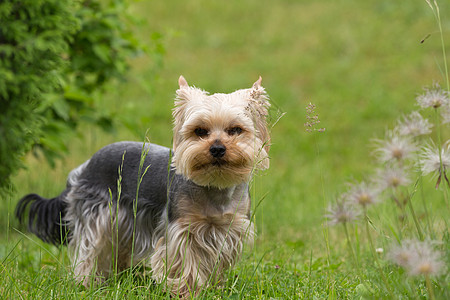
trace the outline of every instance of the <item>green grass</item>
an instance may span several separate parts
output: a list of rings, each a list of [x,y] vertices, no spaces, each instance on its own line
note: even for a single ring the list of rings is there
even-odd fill
[[[138,132],[124,128],[111,135],[85,127],[85,137],[74,140],[68,156],[52,170],[41,157],[25,157],[27,168],[13,178],[18,190],[11,198],[1,200],[0,226],[6,229],[0,232],[0,298],[54,299],[169,298],[149,278],[147,269],[136,270],[133,276],[123,275],[98,288],[84,289],[74,283],[66,250],[44,244],[19,227],[12,214],[17,200],[26,193],[34,192],[49,197],[59,194],[64,187],[68,172],[88,158],[103,145],[120,140],[144,140],[145,132],[152,142],[171,146],[171,109],[179,75],[183,74],[189,83],[211,92],[230,92],[236,89],[248,87],[261,75],[273,105],[272,116],[275,120],[279,112],[286,113],[272,130],[271,168],[254,179],[252,190],[254,203],[262,202],[255,212],[258,235],[254,248],[246,251],[240,263],[226,275],[227,280],[222,287],[207,289],[203,298],[228,299],[303,299],[391,298],[390,291],[398,299],[423,299],[429,296],[424,278],[412,278],[386,260],[386,253],[379,255],[380,267],[374,260],[363,220],[349,227],[349,234],[362,275],[358,276],[342,226],[328,227],[324,218],[326,207],[344,190],[346,182],[370,177],[376,165],[370,140],[384,137],[386,129],[392,128],[399,116],[416,109],[415,96],[436,80],[444,86],[442,48],[434,16],[425,1],[351,0],[325,1],[268,0],[228,1],[194,0],[190,1],[138,1],[132,5],[132,13],[142,21],[135,31],[148,44],[155,40],[155,32],[161,33],[165,51],[161,64],[160,57],[142,57],[134,60],[128,81],[113,87],[103,100],[105,109],[116,111],[119,119],[130,113],[139,126]],[[399,232],[396,228],[396,207],[387,199],[367,212],[374,225],[369,228],[376,248],[381,247],[386,251],[400,232],[405,238],[417,236],[411,212]],[[448,226],[449,210],[442,196],[444,183],[437,192],[430,176],[423,179],[425,200],[431,217],[434,238],[443,242],[439,247],[447,251],[447,267],[449,242]],[[309,102],[316,103],[324,133],[309,134],[304,130],[305,108]],[[445,47],[450,50],[450,4],[440,0]],[[448,274],[432,279],[436,299],[449,298]],[[421,193],[417,192],[411,201],[421,227],[426,227]],[[442,128],[443,141],[450,139],[449,126]],[[432,119],[432,111],[424,111],[423,115]],[[387,277],[388,284],[382,280],[380,268]],[[430,37],[421,45],[420,40],[429,33]]]

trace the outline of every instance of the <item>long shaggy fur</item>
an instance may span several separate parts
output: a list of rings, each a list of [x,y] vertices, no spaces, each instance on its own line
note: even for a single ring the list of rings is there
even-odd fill
[[[205,286],[210,282],[214,282],[221,277],[223,270],[233,266],[239,258],[242,251],[244,241],[252,244],[254,232],[253,225],[246,216],[227,214],[220,217],[189,216],[178,220],[168,225],[165,235],[158,240],[151,260],[151,264],[154,274],[154,278],[161,282],[165,281],[171,290],[183,295],[189,294],[190,289],[194,290],[201,286]],[[169,271],[166,273],[167,266]]]
[[[67,244],[70,251],[75,278],[86,286],[96,282],[101,282],[112,275],[136,264],[149,262],[153,271],[153,278],[163,284],[173,294],[185,297],[197,294],[200,289],[218,281],[225,270],[233,266],[239,258],[245,244],[251,244],[255,233],[250,218],[250,208],[249,183],[254,170],[268,168],[269,136],[266,121],[268,99],[260,79],[249,89],[239,90],[230,94],[210,94],[191,86],[180,76],[174,113],[174,151],[158,145],[132,142],[118,142],[102,148],[83,164],[70,172],[65,190],[56,198],[46,199],[33,193],[21,199],[17,205],[16,216],[24,223],[28,206],[28,229],[44,241],[54,244]]]

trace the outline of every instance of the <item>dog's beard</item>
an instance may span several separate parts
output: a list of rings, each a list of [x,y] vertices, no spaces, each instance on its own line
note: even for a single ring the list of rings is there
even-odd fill
[[[244,143],[234,144],[226,146],[226,155],[221,158],[214,158],[209,151],[209,143],[194,141],[187,141],[181,143],[177,149],[175,164],[177,171],[195,183],[202,186],[213,186],[219,188],[225,188],[249,181],[254,165],[254,154],[253,147]]]

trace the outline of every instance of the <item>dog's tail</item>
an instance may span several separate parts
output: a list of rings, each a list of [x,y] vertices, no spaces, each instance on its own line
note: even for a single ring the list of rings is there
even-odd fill
[[[28,194],[21,199],[17,205],[15,213],[20,223],[26,223],[25,219],[27,207],[31,204],[28,214],[28,230],[45,242],[56,245],[67,244],[68,240],[68,228],[64,221],[64,217],[67,204],[63,201],[64,193],[52,199],[47,199],[35,194]]]

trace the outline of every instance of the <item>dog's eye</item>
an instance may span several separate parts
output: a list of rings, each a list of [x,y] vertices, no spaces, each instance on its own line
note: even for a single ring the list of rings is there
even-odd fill
[[[242,133],[243,129],[241,127],[235,126],[237,127],[233,127],[227,130],[227,133],[230,135],[238,135]]]
[[[196,128],[194,131],[195,134],[199,137],[204,137],[208,135],[209,133],[207,132],[209,131],[203,128]]]

